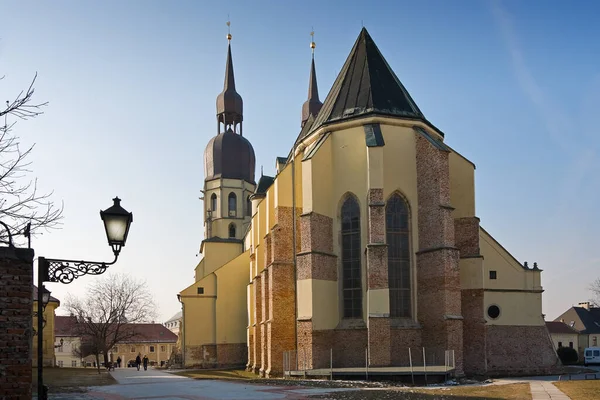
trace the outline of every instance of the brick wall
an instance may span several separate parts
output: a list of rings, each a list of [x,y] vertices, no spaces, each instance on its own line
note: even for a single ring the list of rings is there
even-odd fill
[[[0,398],[8,400],[17,399],[31,399],[32,367],[31,341],[32,337],[32,307],[33,261],[34,251],[30,249],[19,249],[2,247],[0,251],[0,324],[1,328],[0,333]]]
[[[452,216],[453,209],[450,205],[450,187],[448,153],[436,148],[426,139],[419,135],[416,140],[417,188],[419,201],[418,212],[419,250],[417,254],[417,276],[418,318],[423,327],[422,334],[423,345],[427,348],[450,349],[455,351],[456,366],[457,374],[462,375],[463,351],[463,343],[459,257],[459,250],[455,246],[455,225]]]
[[[487,329],[486,342],[488,375],[524,375],[552,373],[554,368],[561,365],[555,352],[546,326],[511,326],[489,325]]]
[[[218,360],[217,367],[227,367],[242,366],[246,363],[247,357],[247,350],[248,348],[246,343],[230,343],[226,344],[217,344],[216,348]]]

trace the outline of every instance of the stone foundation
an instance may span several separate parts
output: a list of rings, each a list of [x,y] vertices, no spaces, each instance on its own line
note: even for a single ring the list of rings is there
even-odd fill
[[[529,375],[550,373],[555,368],[561,365],[553,346],[546,326],[511,326],[489,325],[486,332],[487,350],[487,375]]]
[[[217,367],[227,367],[242,366],[246,364],[247,358],[247,343],[230,343],[226,344],[216,344],[217,360]]]

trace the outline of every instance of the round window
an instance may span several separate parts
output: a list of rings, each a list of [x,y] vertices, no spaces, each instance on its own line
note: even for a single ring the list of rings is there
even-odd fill
[[[498,306],[496,305],[491,305],[490,307],[489,305],[487,312],[488,316],[492,319],[496,319],[498,318],[500,314],[500,310]]]

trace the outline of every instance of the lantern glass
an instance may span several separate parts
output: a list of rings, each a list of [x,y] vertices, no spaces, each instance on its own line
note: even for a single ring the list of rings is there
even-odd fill
[[[104,224],[108,242],[108,244],[113,247],[116,255],[119,252],[121,247],[125,245],[127,238],[129,229],[133,219],[132,213],[128,212],[120,206],[120,199],[117,197],[113,199],[114,203],[110,208],[100,212]]]

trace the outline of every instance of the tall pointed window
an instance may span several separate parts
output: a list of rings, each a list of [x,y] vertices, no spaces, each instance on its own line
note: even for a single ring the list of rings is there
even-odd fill
[[[342,248],[343,310],[343,314],[344,318],[362,318],[362,294],[361,271],[360,209],[357,200],[353,197],[348,197],[344,202],[341,209],[342,225],[341,236],[342,234]]]
[[[410,264],[409,218],[408,206],[405,201],[400,195],[395,194],[387,201],[386,208],[386,233],[388,248],[388,265],[390,317],[398,317],[411,318],[411,287]]]
[[[236,227],[234,223],[231,223],[229,226],[229,238],[235,238],[236,236]]]
[[[211,196],[210,209],[212,212],[212,216],[215,217],[216,217],[217,207],[217,197],[215,193],[214,192]]]
[[[231,192],[228,197],[228,205],[229,215],[230,217],[234,217],[236,216],[237,206],[237,198],[235,194],[236,193]]]
[[[252,204],[250,198],[250,196],[247,196],[246,203],[246,215],[248,216],[252,216]]]

